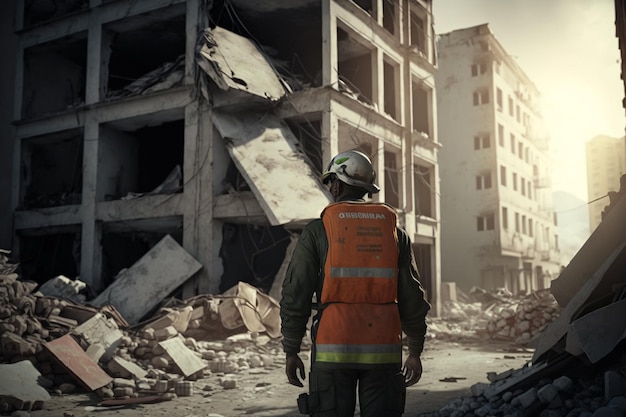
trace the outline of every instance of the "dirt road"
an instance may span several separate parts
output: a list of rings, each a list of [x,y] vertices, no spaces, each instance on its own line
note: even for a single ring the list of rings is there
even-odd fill
[[[305,390],[289,385],[284,374],[284,360],[282,354],[271,367],[254,368],[231,375],[209,375],[195,382],[193,395],[153,404],[143,404],[130,407],[98,407],[99,397],[86,393],[57,396],[46,402],[43,410],[31,411],[31,417],[125,417],[129,416],[174,417],[262,416],[285,417],[299,416],[296,405],[296,397]],[[529,351],[512,348],[508,345],[495,344],[488,341],[482,345],[475,341],[460,343],[429,340],[422,356],[424,371],[421,381],[408,389],[405,417],[418,417],[422,413],[436,411],[452,400],[469,394],[471,386],[478,382],[488,383],[486,372],[500,373],[508,370],[521,368],[533,356]],[[219,378],[233,378],[238,386],[233,389],[223,389]]]

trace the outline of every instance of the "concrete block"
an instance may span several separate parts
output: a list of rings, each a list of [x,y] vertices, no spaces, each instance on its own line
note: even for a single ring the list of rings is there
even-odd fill
[[[547,404],[553,401],[556,397],[558,394],[558,389],[551,384],[547,384],[539,389],[537,392],[537,395],[540,401]]]
[[[621,397],[616,397],[612,398],[608,404],[610,406],[617,407],[626,412],[626,396],[619,396]]]
[[[522,405],[522,407],[527,408],[531,406],[538,399],[537,392],[536,388],[531,388],[517,397],[519,401],[520,405]]]
[[[606,406],[598,409],[593,413],[592,417],[626,417],[626,415],[621,409],[617,407]]]
[[[441,282],[441,302],[448,301],[454,301],[454,302],[458,301],[456,286],[456,282]]]
[[[553,381],[552,385],[557,388],[560,392],[567,392],[572,389],[573,385],[573,382],[569,377],[565,376],[561,376]]]
[[[167,326],[167,327],[160,329],[156,329],[154,335],[156,340],[166,340],[178,334],[178,331],[172,326]]]
[[[607,402],[616,397],[624,395],[626,392],[626,379],[618,372],[614,370],[608,370],[604,375],[605,399]]]
[[[472,385],[470,389],[473,396],[478,396],[482,395],[485,389],[488,385],[484,383],[477,383],[473,385]]]

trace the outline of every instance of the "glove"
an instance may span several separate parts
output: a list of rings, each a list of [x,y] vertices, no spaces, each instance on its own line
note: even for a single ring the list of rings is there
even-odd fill
[[[408,387],[416,383],[421,379],[422,373],[422,365],[420,357],[416,355],[410,355],[405,362],[403,369],[403,373],[405,378],[405,386]]]
[[[297,354],[291,354],[287,355],[285,368],[287,377],[289,383],[295,386],[304,387],[297,375],[297,370],[301,371],[300,372],[300,377],[303,381],[305,378],[305,369],[303,363]]]

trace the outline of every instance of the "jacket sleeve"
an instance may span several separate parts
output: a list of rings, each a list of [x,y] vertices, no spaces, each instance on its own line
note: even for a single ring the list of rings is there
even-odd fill
[[[283,348],[286,354],[294,354],[300,352],[301,341],[305,334],[307,324],[311,314],[312,300],[313,293],[317,288],[320,277],[320,261],[319,248],[315,229],[310,223],[303,231],[297,243],[287,270],[285,279],[283,283],[280,305],[281,327],[283,338]]]
[[[419,281],[420,277],[415,261],[410,240],[405,231],[398,228],[399,260],[398,285],[398,304],[403,331],[407,336],[409,351],[410,355],[420,355],[423,349],[427,327],[426,322],[426,318],[427,314],[430,309],[430,305],[425,298],[425,293]]]

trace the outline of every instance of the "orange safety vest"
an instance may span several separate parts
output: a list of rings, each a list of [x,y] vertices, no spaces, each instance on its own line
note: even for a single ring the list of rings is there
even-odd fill
[[[322,219],[328,239],[328,250],[324,271],[325,276],[320,301],[324,306],[315,337],[315,363],[364,367],[391,364],[400,364],[402,359],[401,326],[397,303],[398,269],[398,249],[395,211],[387,205],[381,204],[343,202],[329,205],[322,213]]]

